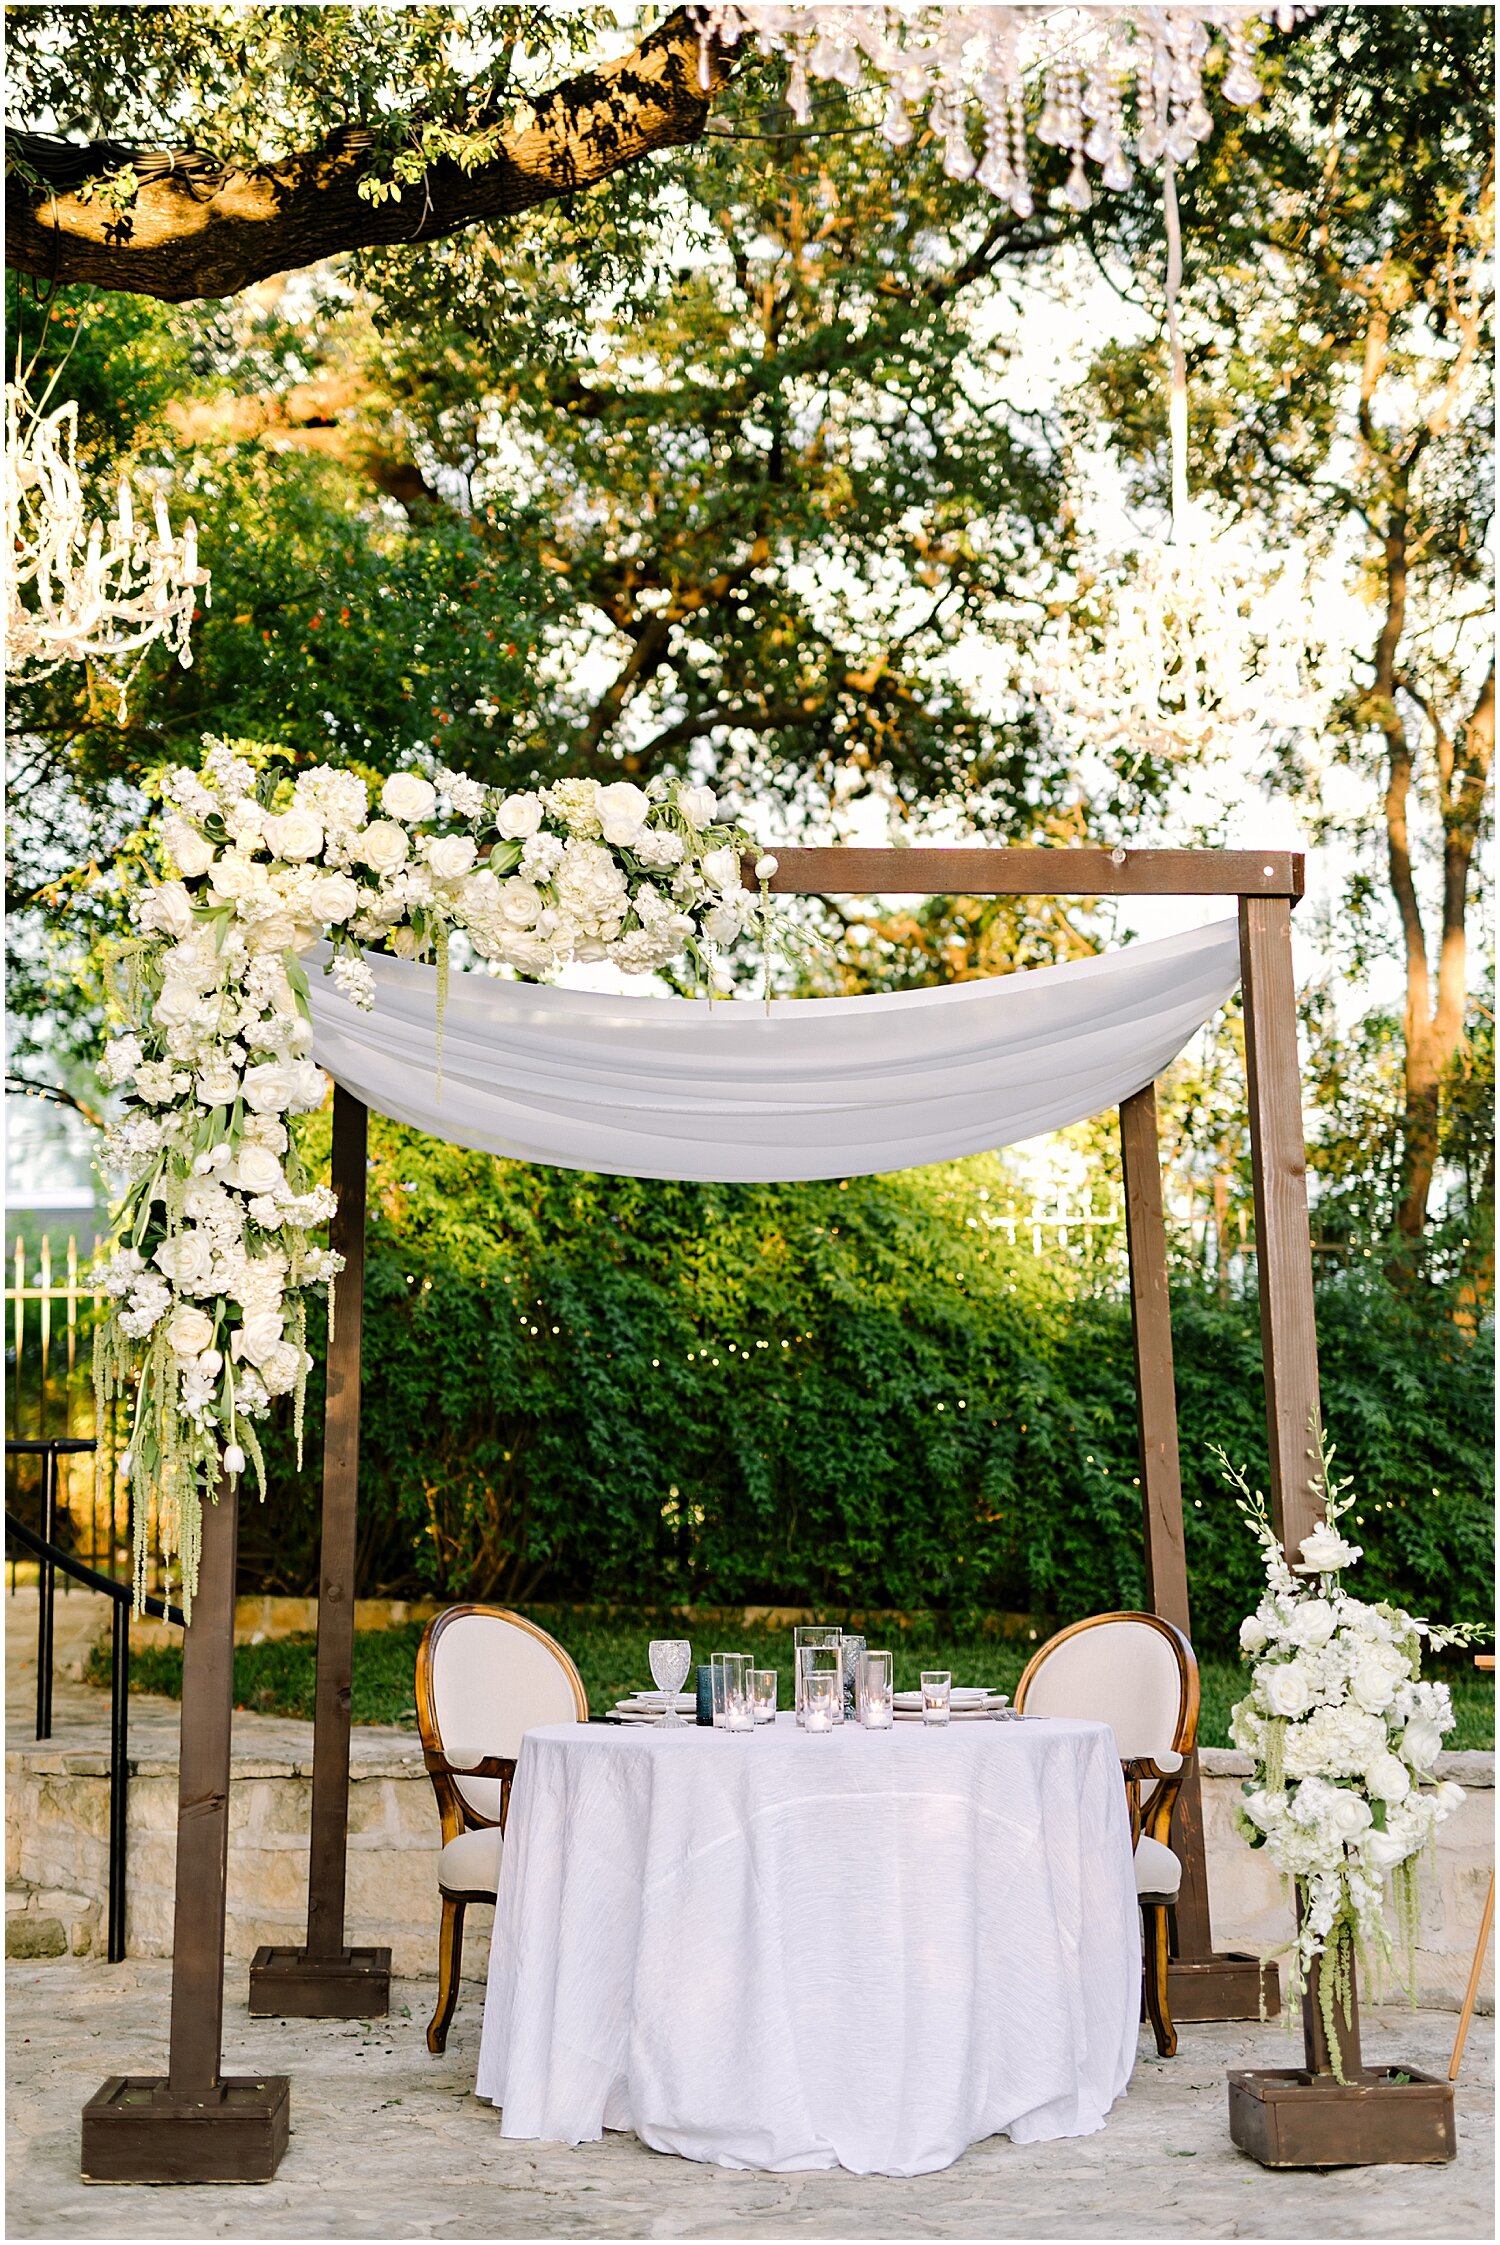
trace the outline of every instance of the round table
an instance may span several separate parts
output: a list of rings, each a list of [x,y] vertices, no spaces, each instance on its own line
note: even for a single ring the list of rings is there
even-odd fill
[[[786,1713],[749,1736],[705,1729],[560,1724],[528,1732],[519,1755],[501,1870],[478,2071],[477,2092],[501,2106],[504,2135],[575,2143],[627,2128],[653,2148],[734,2167],[913,2174],[939,2169],[996,2131],[1026,2142],[1097,2131],[1132,2071],[1140,2006],[1140,1943],[1128,1819],[1114,1736],[1105,1724],[1053,1719],[805,1734]]]

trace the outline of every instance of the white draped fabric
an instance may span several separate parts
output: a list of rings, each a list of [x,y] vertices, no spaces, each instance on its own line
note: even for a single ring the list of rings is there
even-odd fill
[[[535,1163],[648,1178],[734,1182],[816,1179],[888,1172],[968,1155],[1050,1132],[1112,1107],[1156,1078],[1234,988],[1239,975],[1237,924],[1225,919],[1189,933],[1068,964],[944,987],[844,999],[717,1002],[608,995],[453,975],[439,1059],[435,969],[372,955],[377,1001],[368,1014],[343,998],[310,958],[316,1060],[371,1109],[457,1144]]]
[[[754,1733],[574,1725],[533,1729],[522,1742],[502,1860],[476,2088],[501,2107],[503,2135],[575,2143],[627,2128],[656,2150],[741,2168],[919,2174],[947,2166],[971,2144],[1002,2131],[1020,2144],[1097,2131],[1131,2076],[1140,2008],[1140,1934],[1125,1800],[1113,1736],[1105,1724],[1049,1720],[807,1734],[786,1714]]]

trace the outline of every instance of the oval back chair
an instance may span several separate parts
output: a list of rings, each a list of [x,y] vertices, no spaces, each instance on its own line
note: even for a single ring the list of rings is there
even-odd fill
[[[1118,1612],[1088,1617],[1059,1632],[1037,1651],[1023,1673],[1015,1695],[1016,1712],[1094,1719],[1111,1725],[1121,1761],[1130,1818],[1137,1890],[1143,1916],[1145,2003],[1160,2055],[1173,2055],[1178,2045],[1168,1997],[1169,1913],[1181,1888],[1182,1864],[1169,1845],[1170,1827],[1187,1757],[1195,1748],[1200,1696],[1197,1662],[1187,1638],[1163,1617],[1143,1612]]]
[[[546,1724],[588,1720],[588,1699],[576,1666],[562,1646],[526,1618],[497,1607],[469,1604],[448,1608],[427,1624],[416,1661],[416,1708],[424,1761],[436,1792],[442,1839],[437,1866],[442,1909],[437,2007],[426,2034],[430,2051],[441,2054],[457,2002],[464,1916],[469,1901],[495,1901],[510,1789],[523,1733]]]

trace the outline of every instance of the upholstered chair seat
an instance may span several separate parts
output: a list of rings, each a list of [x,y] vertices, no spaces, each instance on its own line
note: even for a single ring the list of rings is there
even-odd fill
[[[1015,1697],[1017,1712],[1092,1719],[1112,1726],[1121,1763],[1135,1851],[1135,1881],[1143,1918],[1145,2007],[1160,2055],[1175,2055],[1177,2038],[1170,2014],[1168,1971],[1170,1951],[1169,1916],[1181,1891],[1182,1863],[1169,1844],[1171,1822],[1186,1759],[1195,1748],[1199,1701],[1197,1662],[1184,1635],[1159,1616],[1127,1612],[1093,1617],[1065,1629],[1038,1650],[1022,1676]]]
[[[529,1728],[588,1719],[587,1697],[576,1667],[562,1647],[532,1623],[503,1609],[472,1605],[449,1608],[430,1623],[419,1646],[416,1675],[417,1715],[425,1760],[437,1797],[443,1839],[436,1861],[441,1910],[438,2004],[426,2035],[431,2052],[442,2053],[458,1996],[465,1908],[472,1902],[493,1902],[497,1897],[510,1788],[522,1737]]]

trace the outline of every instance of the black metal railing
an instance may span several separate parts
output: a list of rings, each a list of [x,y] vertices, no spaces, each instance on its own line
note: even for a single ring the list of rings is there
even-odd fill
[[[107,1957],[113,1963],[125,1957],[127,1848],[129,1630],[133,1601],[131,1586],[102,1573],[61,1548],[56,1541],[57,1455],[93,1450],[95,1442],[81,1437],[41,1440],[7,1439],[7,1454],[39,1455],[42,1463],[42,1533],[37,1533],[5,1508],[6,1534],[38,1560],[37,1706],[35,1735],[39,1741],[51,1738],[54,1653],[53,1605],[58,1571],[112,1600],[107,1927]],[[181,1627],[186,1625],[182,1610],[152,1595],[142,1600],[143,1611]]]

